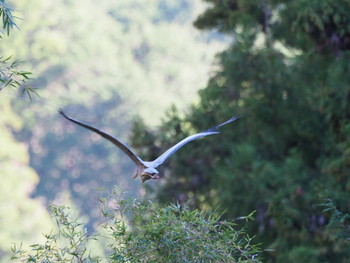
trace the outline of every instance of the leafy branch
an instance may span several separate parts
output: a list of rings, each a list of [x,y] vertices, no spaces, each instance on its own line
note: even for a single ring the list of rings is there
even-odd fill
[[[69,208],[64,206],[52,206],[51,211],[58,227],[58,231],[57,235],[52,232],[49,234],[44,234],[45,241],[44,244],[35,244],[31,245],[31,251],[27,251],[22,248],[22,244],[18,246],[14,244],[12,248],[13,255],[11,259],[14,261],[23,263],[32,262],[56,262],[69,263],[73,262],[77,263],[90,262],[100,262],[99,257],[91,257],[87,252],[86,246],[89,241],[95,240],[95,236],[88,236],[82,223],[78,222],[78,220],[73,218],[69,212]]]
[[[23,62],[18,59],[11,62],[12,56],[6,57],[6,59],[3,55],[0,59],[0,91],[8,86],[15,88],[22,88],[21,95],[22,96],[26,94],[31,101],[33,93],[39,96],[34,87],[33,89],[30,85],[26,84],[26,81],[30,80],[30,76],[32,73],[28,71],[18,70],[18,66]],[[13,15],[14,10],[3,0],[0,0],[0,20],[2,17],[2,29],[5,30],[6,34],[9,35],[11,30],[15,27],[15,28],[19,29],[15,22],[15,18],[19,19]],[[0,38],[2,38],[1,34],[5,33],[0,29]]]
[[[2,21],[3,25],[2,27],[6,32],[8,36],[10,32],[15,26],[18,30],[19,29],[17,25],[14,20],[14,19],[18,17],[13,16],[13,14],[14,10],[10,7],[8,5],[5,1],[6,0],[0,0],[0,20],[2,16]],[[4,32],[0,30],[1,34],[2,33]],[[1,39],[1,35],[0,37]]]
[[[22,88],[21,94],[22,96],[26,93],[29,97],[32,100],[31,93],[34,93],[39,96],[35,90],[35,88],[33,88],[26,84],[26,81],[30,80],[30,76],[32,73],[28,71],[17,70],[17,68],[21,63],[22,65],[22,61],[18,60],[18,59],[11,62],[10,59],[11,61],[12,56],[10,56],[6,58],[0,56],[0,65],[1,63],[0,72],[0,81],[1,85],[0,87],[0,91],[4,88],[8,86],[15,88]]]

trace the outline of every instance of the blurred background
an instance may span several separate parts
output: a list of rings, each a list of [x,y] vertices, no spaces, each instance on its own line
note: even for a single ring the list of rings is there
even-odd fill
[[[150,126],[158,127],[172,104],[183,110],[198,99],[197,91],[206,86],[216,53],[227,45],[229,39],[216,32],[200,32],[193,27],[192,22],[206,6],[200,1],[125,1],[105,0],[100,2],[75,0],[69,1],[20,0],[7,2],[15,10],[16,22],[19,28],[11,31],[10,36],[4,35],[1,41],[1,54],[25,61],[19,68],[33,72],[32,88],[36,88],[40,97],[33,95],[31,99],[17,95],[19,91],[6,86],[1,92],[1,113],[0,117],[1,133],[1,182],[0,257],[8,255],[12,242],[30,244],[52,229],[47,207],[53,203],[68,204],[86,218],[87,226],[90,230],[100,215],[98,204],[99,188],[111,190],[115,185],[129,197],[140,197],[145,194],[139,180],[132,180],[136,167],[129,158],[113,145],[90,132],[73,125],[61,117],[57,112],[61,107],[69,115],[106,131],[128,144],[133,120],[141,119]]]
[[[349,244],[327,227],[330,217],[322,208],[323,201],[330,197],[341,211],[349,211],[350,120],[350,2],[345,0],[336,1],[298,0],[293,1],[273,0],[248,1],[238,0],[186,0],[116,1],[68,0],[62,1],[18,0],[7,3],[16,10],[18,28],[1,38],[0,55],[26,61],[20,67],[34,73],[30,84],[41,95],[30,98],[18,95],[18,91],[8,86],[1,89],[0,98],[0,189],[0,257],[6,263],[12,242],[29,244],[40,241],[41,235],[53,227],[47,207],[54,203],[69,205],[85,218],[87,228],[92,230],[100,216],[98,201],[99,188],[111,190],[115,185],[130,197],[147,198],[161,203],[190,201],[191,206],[205,211],[224,210],[228,220],[257,211],[248,232],[271,251],[265,253],[266,262],[346,262],[350,256]],[[56,111],[61,108],[70,116],[104,130],[129,145],[146,160],[152,160],[183,137],[216,125],[239,113],[242,118],[222,129],[222,134],[191,143],[173,156],[161,170],[161,180],[143,183],[131,178],[135,168],[127,156],[110,143],[62,118]]]

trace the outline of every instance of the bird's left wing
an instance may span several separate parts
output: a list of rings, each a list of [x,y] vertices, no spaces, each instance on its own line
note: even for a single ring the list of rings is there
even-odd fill
[[[143,161],[136,155],[125,145],[121,142],[115,138],[108,134],[93,127],[79,121],[73,119],[69,117],[61,110],[59,110],[59,113],[64,117],[70,121],[80,126],[88,129],[98,134],[111,142],[119,148],[126,154],[135,162],[137,166],[143,166]]]
[[[217,130],[222,126],[225,125],[234,121],[239,118],[238,114],[237,116],[233,117],[227,121],[209,129],[205,131],[189,136],[182,140],[178,143],[170,148],[166,151],[160,156],[152,162],[148,162],[148,164],[155,168],[164,163],[166,159],[167,159],[183,146],[193,140],[210,135],[221,133]]]

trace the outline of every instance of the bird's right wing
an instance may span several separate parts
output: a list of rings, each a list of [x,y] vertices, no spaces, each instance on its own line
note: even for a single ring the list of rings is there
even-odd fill
[[[221,133],[219,132],[213,132],[207,131],[209,132],[203,132],[189,136],[179,142],[170,148],[166,151],[160,156],[158,158],[151,162],[151,166],[155,168],[161,165],[161,164],[178,150],[186,144],[193,140],[210,135],[215,134]]]
[[[154,168],[158,167],[160,165],[173,154],[183,146],[188,143],[196,139],[210,135],[221,133],[217,130],[222,126],[225,125],[234,121],[240,117],[238,115],[234,117],[223,123],[211,128],[207,130],[187,137],[182,140],[170,148],[166,151],[160,156],[158,158],[151,162],[149,162],[149,166],[150,165]]]
[[[121,142],[115,138],[108,134],[93,127],[81,122],[76,120],[69,117],[61,110],[59,110],[59,113],[68,120],[80,126],[88,129],[98,134],[111,142],[119,148],[126,154],[135,162],[137,166],[143,166],[143,161],[136,155],[125,145]]]

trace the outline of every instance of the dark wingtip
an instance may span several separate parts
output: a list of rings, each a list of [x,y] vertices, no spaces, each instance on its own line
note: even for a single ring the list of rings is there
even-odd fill
[[[241,117],[238,113],[237,115],[233,117],[228,121],[230,122],[234,121]]]
[[[232,122],[238,119],[239,117],[240,119],[240,115],[238,113],[237,115],[231,118],[225,122],[219,125],[218,124],[218,128],[222,126]]]
[[[205,131],[210,132],[216,131],[221,127],[238,119],[239,117],[240,119],[240,115],[239,114],[231,118],[225,122],[218,125],[207,130]]]
[[[58,109],[58,113],[60,114],[67,119],[69,119],[69,117],[64,113],[62,109]]]

